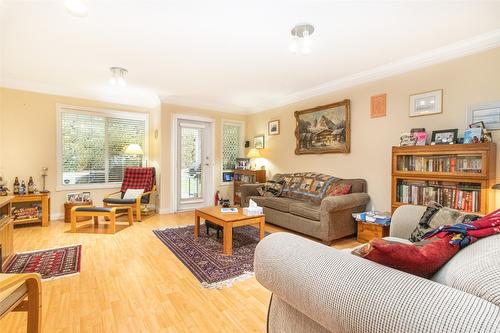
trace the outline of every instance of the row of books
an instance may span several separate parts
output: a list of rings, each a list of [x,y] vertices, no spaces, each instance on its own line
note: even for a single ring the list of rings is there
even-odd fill
[[[255,176],[251,175],[247,175],[235,174],[234,176],[234,180],[237,181],[247,183],[253,183],[255,180]]]
[[[406,155],[402,156],[399,156],[397,162],[397,169],[400,171],[434,172],[463,172],[480,173],[482,168],[482,161],[481,157],[468,155],[464,156],[458,155],[448,156],[450,155],[442,156],[423,156]]]
[[[397,202],[420,205],[426,205],[429,201],[434,201],[440,204],[451,208],[469,212],[478,212],[480,209],[480,185],[468,184],[433,184],[433,182],[413,182],[405,181],[397,184]]]

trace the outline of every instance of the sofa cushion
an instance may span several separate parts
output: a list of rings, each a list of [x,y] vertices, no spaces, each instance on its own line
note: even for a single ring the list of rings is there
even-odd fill
[[[455,288],[474,295],[500,306],[500,233],[480,240],[463,249],[456,255],[432,277],[433,281]]]
[[[315,204],[307,202],[297,202],[295,203],[291,203],[289,206],[289,211],[291,214],[314,220],[319,221],[320,221],[320,205]]]
[[[290,204],[299,202],[300,201],[294,199],[283,197],[262,197],[263,199],[261,202],[264,207],[272,208],[283,212],[290,212],[289,208]]]

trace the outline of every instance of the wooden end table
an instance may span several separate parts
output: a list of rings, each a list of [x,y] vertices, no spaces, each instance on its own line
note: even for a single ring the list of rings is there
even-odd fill
[[[232,255],[232,230],[234,227],[238,227],[246,225],[259,224],[259,238],[263,240],[265,233],[265,215],[247,216],[242,213],[242,208],[238,208],[238,213],[224,213],[220,212],[221,206],[215,206],[213,207],[209,207],[197,209],[195,211],[195,221],[194,236],[196,240],[199,236],[200,230],[200,222],[202,218],[222,227],[223,227],[223,246],[225,255]]]
[[[379,224],[359,221],[357,221],[357,241],[361,243],[366,243],[370,241],[375,238],[381,238],[389,236],[389,232],[390,226],[387,226]]]
[[[71,209],[74,207],[89,206],[93,206],[93,202],[91,201],[87,201],[89,202],[65,202],[64,205],[64,222],[66,223],[70,223],[71,221]],[[76,222],[81,222],[90,220],[93,217],[79,217]]]

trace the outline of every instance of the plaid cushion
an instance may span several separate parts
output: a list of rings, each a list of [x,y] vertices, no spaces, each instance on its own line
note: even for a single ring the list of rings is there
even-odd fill
[[[156,175],[154,167],[127,167],[124,172],[124,176],[121,189],[121,193],[125,193],[127,189],[144,189],[144,192],[150,192],[156,183]]]

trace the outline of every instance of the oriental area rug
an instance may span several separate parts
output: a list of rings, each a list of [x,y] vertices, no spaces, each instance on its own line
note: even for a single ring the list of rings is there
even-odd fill
[[[244,226],[233,229],[233,255],[227,256],[223,254],[223,237],[217,238],[217,234],[215,230],[209,228],[209,235],[206,234],[205,224],[200,225],[200,236],[196,241],[194,238],[194,226],[179,227],[153,231],[157,237],[161,240],[194,275],[201,283],[202,287],[207,288],[219,288],[231,286],[234,282],[244,280],[253,276],[253,269],[254,253],[256,246],[259,241],[259,229],[251,226]]]
[[[4,273],[10,274],[29,273],[39,273],[42,279],[46,280],[80,273],[81,251],[81,245],[74,245],[65,247],[27,252],[20,253],[16,253],[6,265]]]

